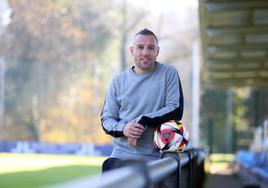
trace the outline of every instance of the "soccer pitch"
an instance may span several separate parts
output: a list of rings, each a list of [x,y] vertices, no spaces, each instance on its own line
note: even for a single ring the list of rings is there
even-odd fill
[[[32,188],[43,187],[68,181],[84,177],[85,176],[96,175],[100,174],[101,170],[101,165],[106,158],[106,157],[83,156],[69,155],[58,155],[36,154],[24,154],[4,153],[0,153],[0,188]]]

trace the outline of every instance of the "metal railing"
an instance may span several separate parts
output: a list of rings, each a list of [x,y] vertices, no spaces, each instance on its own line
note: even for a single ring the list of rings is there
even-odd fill
[[[142,161],[127,161],[126,166],[103,173],[101,176],[95,177],[88,177],[78,180],[73,181],[50,187],[51,188],[145,188],[149,187],[170,188],[202,188],[203,186],[205,172],[204,171],[204,163],[206,156],[205,150],[195,149],[194,148],[184,152],[163,152],[160,157],[161,159],[146,163]]]

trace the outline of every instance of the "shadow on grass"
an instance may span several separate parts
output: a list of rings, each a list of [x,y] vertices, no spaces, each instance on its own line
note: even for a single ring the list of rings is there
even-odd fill
[[[48,168],[46,169],[34,171],[26,171],[13,173],[1,174],[0,177],[0,187],[3,188],[33,188],[42,187],[59,183],[76,179],[91,175],[96,175],[101,173],[101,167],[99,166],[81,165],[74,165],[72,166],[68,166]]]

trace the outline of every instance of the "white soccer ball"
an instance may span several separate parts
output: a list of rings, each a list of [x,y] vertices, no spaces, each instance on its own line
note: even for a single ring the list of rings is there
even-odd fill
[[[161,151],[184,151],[187,147],[189,143],[189,134],[185,127],[181,122],[175,120],[171,120],[169,121],[164,123],[159,126],[154,132],[154,144],[157,149]]]

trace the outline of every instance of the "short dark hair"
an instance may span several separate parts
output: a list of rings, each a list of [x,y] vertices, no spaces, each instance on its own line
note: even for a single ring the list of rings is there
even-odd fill
[[[135,39],[137,35],[151,35],[155,37],[157,43],[158,43],[158,39],[154,33],[150,30],[146,28],[145,28],[141,30],[137,33],[136,32]]]

